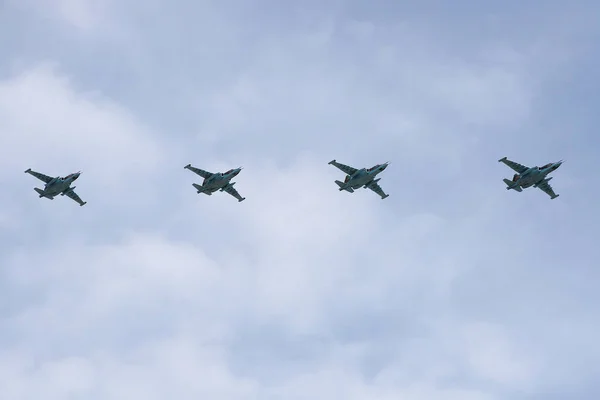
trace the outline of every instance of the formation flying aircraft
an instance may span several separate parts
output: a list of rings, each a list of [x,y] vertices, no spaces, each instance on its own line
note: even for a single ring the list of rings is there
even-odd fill
[[[382,164],[378,164],[370,168],[364,168],[358,169],[339,163],[334,159],[327,164],[333,165],[342,171],[347,174],[347,175],[343,183],[337,180],[335,182],[339,187],[340,191],[344,190],[353,193],[355,189],[364,188],[368,188],[379,195],[384,199],[388,196],[377,183],[381,178],[375,179],[377,175],[386,169],[389,164],[389,162]]]
[[[558,162],[549,163],[541,167],[527,167],[518,163],[508,160],[506,156],[499,160],[517,172],[513,177],[512,181],[507,179],[502,179],[507,185],[507,190],[513,189],[519,192],[521,192],[523,188],[527,188],[532,186],[540,189],[550,196],[552,200],[558,197],[558,196],[548,182],[554,177],[547,177],[547,175],[559,168],[563,162],[562,160]]]
[[[188,169],[204,178],[202,185],[200,185],[193,183],[192,186],[197,189],[197,193],[203,193],[207,195],[211,195],[218,190],[226,192],[236,198],[240,202],[246,199],[241,196],[233,186],[236,182],[230,182],[232,178],[238,175],[242,169],[242,168],[231,169],[223,173],[213,173],[197,168],[191,166],[190,163],[183,168]]]
[[[80,197],[74,192],[75,187],[70,187],[71,183],[78,179],[81,174],[81,172],[72,173],[64,177],[52,177],[33,171],[29,168],[24,172],[32,175],[45,183],[44,189],[34,188],[34,190],[38,193],[40,198],[44,197],[52,200],[59,194],[62,196],[66,195],[73,200],[77,202],[81,206],[85,205],[87,202],[82,201]]]

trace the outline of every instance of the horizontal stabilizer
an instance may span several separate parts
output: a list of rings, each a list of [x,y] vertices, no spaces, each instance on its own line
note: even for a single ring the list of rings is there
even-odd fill
[[[194,183],[191,185],[195,188],[196,188],[198,194],[201,193],[208,194],[206,195],[211,195],[213,194],[209,191],[205,191],[207,190],[201,185],[199,185]]]
[[[44,197],[49,199],[52,200],[54,199],[54,196],[50,196],[46,195],[44,191],[43,190],[38,188],[34,188],[34,190],[38,193],[40,198]]]
[[[345,190],[351,193],[355,192],[354,191],[351,187],[346,187],[344,183],[338,180],[336,180],[335,183],[340,187],[339,191]]]
[[[503,181],[508,185],[507,190],[513,189],[519,192],[522,192],[522,188],[519,186],[514,186],[514,182],[511,181],[507,179],[503,179]]]

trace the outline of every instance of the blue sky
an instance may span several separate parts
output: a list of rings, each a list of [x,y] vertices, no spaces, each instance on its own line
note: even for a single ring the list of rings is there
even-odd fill
[[[406,2],[378,1],[227,1],[5,0],[0,7],[0,173],[5,189],[0,199],[0,389],[3,399],[243,399],[454,400],[597,399],[600,394],[597,295],[600,225],[596,166],[600,142],[597,135],[599,6],[596,2],[498,2],[494,5],[468,1]],[[496,161],[504,156],[530,166],[565,159],[551,184],[560,197],[552,201],[540,190],[506,191],[502,179],[514,173]],[[371,192],[339,193],[333,181],[344,175],[326,163],[332,159],[357,167],[392,161],[379,183],[391,196],[383,201]],[[182,168],[189,163],[214,172],[244,166],[235,186],[248,199],[241,204],[226,194],[197,195],[191,185],[200,179]],[[32,189],[41,183],[22,172],[28,168],[55,176],[83,170],[76,190],[88,204],[81,208],[69,199],[40,200]]]

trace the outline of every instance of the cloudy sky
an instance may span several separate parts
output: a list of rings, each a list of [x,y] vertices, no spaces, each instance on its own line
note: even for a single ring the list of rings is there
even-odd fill
[[[5,0],[0,3],[0,174],[0,392],[5,400],[162,400],[166,399],[257,400],[518,400],[599,399],[600,372],[598,271],[600,226],[598,177],[599,5],[596,1],[475,1],[259,0]],[[560,197],[552,201],[540,190],[506,191],[502,180],[514,172],[496,161],[504,156],[530,166],[565,159],[551,184]],[[391,196],[383,201],[372,192],[340,193],[333,181],[345,175],[326,163],[333,159],[359,168],[391,160],[379,183]],[[241,204],[227,194],[197,195],[191,185],[202,179],[182,168],[188,163],[214,172],[244,166],[235,186],[248,199]],[[32,189],[42,183],[22,172],[28,168],[53,176],[83,170],[76,190],[88,204],[83,208],[67,198],[40,199]]]

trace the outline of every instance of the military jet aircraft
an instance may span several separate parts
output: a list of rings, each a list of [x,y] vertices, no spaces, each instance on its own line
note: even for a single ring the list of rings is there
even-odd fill
[[[34,188],[34,190],[38,193],[40,198],[44,197],[52,200],[59,194],[62,196],[66,195],[73,200],[77,202],[81,207],[87,203],[81,200],[74,190],[77,187],[70,187],[71,183],[78,179],[81,174],[81,172],[72,173],[64,177],[52,177],[33,171],[29,168],[24,172],[32,175],[45,183],[44,189]]]
[[[389,162],[382,164],[378,164],[370,168],[364,168],[358,169],[339,163],[334,159],[327,164],[333,165],[342,171],[347,174],[347,175],[343,183],[337,180],[335,182],[339,187],[339,191],[345,190],[351,193],[362,187],[371,189],[374,192],[381,196],[381,200],[386,198],[390,195],[384,193],[384,192],[377,182],[382,178],[375,179],[376,176],[387,168]]]
[[[236,198],[240,202],[246,199],[240,195],[233,186],[236,182],[230,182],[230,180],[239,174],[242,168],[231,169],[223,173],[213,173],[197,168],[191,166],[190,163],[183,168],[188,169],[204,178],[202,185],[200,185],[193,183],[192,186],[197,189],[197,193],[203,193],[207,195],[211,195],[218,190],[226,192]]]
[[[512,181],[507,179],[502,179],[507,185],[507,190],[513,189],[521,193],[523,188],[527,188],[532,186],[540,189],[550,196],[551,200],[559,197],[548,183],[553,177],[546,178],[546,176],[560,167],[563,161],[553,162],[540,167],[527,167],[518,163],[508,160],[506,156],[499,160],[517,172],[513,177]]]

